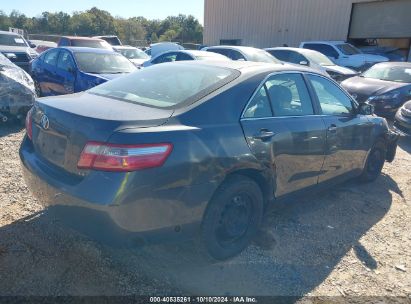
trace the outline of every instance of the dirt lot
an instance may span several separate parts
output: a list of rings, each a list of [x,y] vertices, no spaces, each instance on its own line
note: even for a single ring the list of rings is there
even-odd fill
[[[23,181],[18,158],[18,148],[24,132],[13,126],[0,126],[0,295],[130,295],[187,294],[215,295],[244,294],[248,295],[383,296],[411,296],[411,140],[401,142],[395,163],[386,165],[383,175],[374,184],[359,185],[354,182],[347,183],[329,191],[299,200],[281,204],[271,210],[259,239],[239,257],[223,263],[211,263],[198,259],[192,243],[146,246],[142,248],[120,249],[99,244],[67,228],[41,208],[30,194]]]

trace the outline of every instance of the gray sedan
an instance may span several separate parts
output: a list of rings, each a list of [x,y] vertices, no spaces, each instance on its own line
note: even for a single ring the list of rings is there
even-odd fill
[[[304,193],[355,177],[367,182],[374,181],[380,174],[385,162],[394,160],[397,135],[390,132],[385,119],[372,116],[372,107],[368,105],[359,106],[337,83],[310,69],[293,65],[224,61],[195,61],[159,64],[111,81],[79,94],[37,100],[27,119],[27,134],[21,146],[20,156],[26,182],[31,190],[47,208],[62,210],[62,216],[73,216],[73,223],[90,227],[100,238],[113,236],[113,232],[117,232],[116,240],[125,237],[132,243],[138,238],[149,239],[155,235],[168,239],[174,236],[196,237],[211,256],[217,259],[227,259],[241,252],[258,232],[266,207],[290,196]]]

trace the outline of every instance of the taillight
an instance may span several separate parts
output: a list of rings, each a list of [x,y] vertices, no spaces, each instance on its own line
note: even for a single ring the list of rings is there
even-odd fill
[[[29,139],[32,140],[32,116],[33,108],[31,108],[28,112],[26,116],[25,123],[26,132]]]
[[[173,147],[172,144],[167,143],[159,144],[126,145],[107,144],[95,142],[89,142],[86,145],[81,154],[78,164],[78,169],[91,169],[105,171],[127,172],[150,168],[162,166],[171,152]]]

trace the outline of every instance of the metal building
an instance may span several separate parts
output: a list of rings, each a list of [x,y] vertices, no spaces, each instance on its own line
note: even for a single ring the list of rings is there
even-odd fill
[[[285,45],[298,46],[301,41],[318,40],[346,40],[351,38],[360,39],[380,39],[383,44],[396,46],[405,50],[409,50],[411,39],[411,0],[205,0],[204,35],[204,44],[209,45],[229,44],[253,46],[262,48]]]

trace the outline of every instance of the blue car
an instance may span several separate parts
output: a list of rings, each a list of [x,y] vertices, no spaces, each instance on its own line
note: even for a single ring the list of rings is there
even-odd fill
[[[107,81],[136,70],[136,68],[130,61],[120,54],[110,50],[80,47],[62,47],[51,49],[45,52],[39,57],[31,62],[31,72],[35,85],[37,96],[48,96],[69,94],[84,91]]]

